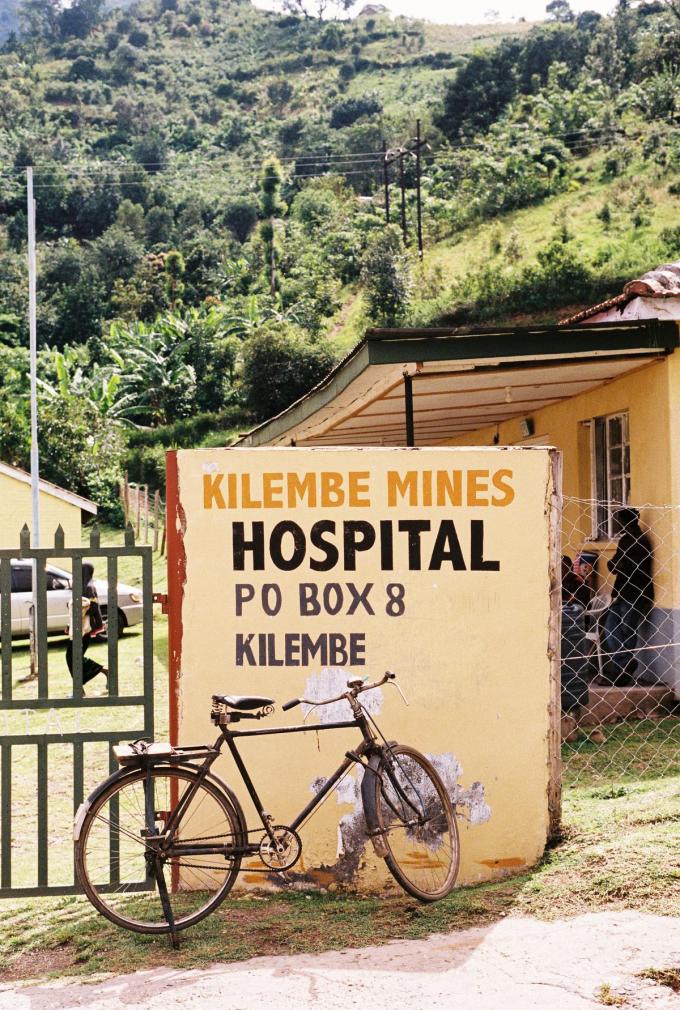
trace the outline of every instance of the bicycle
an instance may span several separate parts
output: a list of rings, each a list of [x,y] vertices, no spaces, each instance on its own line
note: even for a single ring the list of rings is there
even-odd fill
[[[323,701],[296,698],[282,705],[284,712],[300,704],[316,707],[346,700],[352,709],[352,719],[272,728],[234,729],[243,720],[260,719],[274,712],[274,700],[265,697],[213,695],[210,717],[221,732],[214,745],[182,746],[138,743],[113,748],[121,768],[96,788],[78,810],[74,824],[75,862],[80,882],[89,900],[103,916],[120,926],[139,933],[170,934],[175,946],[178,932],[199,922],[217,908],[232,888],[245,857],[259,856],[262,868],[247,867],[248,872],[285,873],[297,863],[303,850],[298,830],[355,765],[362,765],[361,795],[368,837],[398,883],[412,896],[427,903],[448,896],[455,883],[459,866],[459,838],[453,803],[432,763],[415,749],[386,740],[373,717],[359,700],[362,693],[396,681],[389,671],[374,684],[351,678],[344,693]],[[289,825],[277,824],[264,808],[236,745],[239,738],[343,729],[358,728],[363,738]],[[249,830],[240,802],[230,787],[210,770],[226,742],[263,826]]]

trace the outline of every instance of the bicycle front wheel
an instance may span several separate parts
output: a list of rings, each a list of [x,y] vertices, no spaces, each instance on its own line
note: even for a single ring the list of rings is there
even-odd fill
[[[404,745],[394,744],[385,749],[377,770],[364,773],[369,777],[364,795],[365,812],[369,831],[384,841],[386,849],[385,862],[397,882],[410,894],[422,901],[436,901],[448,895],[455,884],[459,867],[459,835],[452,802],[440,777],[431,762],[416,750]]]
[[[196,780],[195,771],[155,766],[149,775],[142,769],[114,781],[94,803],[85,817],[76,847],[76,866],[81,883],[89,899],[101,914],[119,926],[141,933],[168,933],[170,929],[168,913],[170,908],[176,931],[193,925],[212,912],[226,896],[236,879],[242,860],[229,852],[229,847],[242,846],[245,828],[240,814],[226,794],[205,778],[182,812],[172,847],[165,852],[156,840],[163,837],[170,813]]]

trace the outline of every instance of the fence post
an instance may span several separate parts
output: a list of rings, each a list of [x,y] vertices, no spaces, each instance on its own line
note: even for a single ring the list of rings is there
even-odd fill
[[[552,489],[551,494],[549,528],[550,558],[550,607],[549,630],[550,684],[548,742],[548,795],[549,839],[558,838],[561,828],[562,791],[561,742],[561,614],[562,592],[561,563],[562,483],[562,466],[561,455],[553,450],[550,455]]]
[[[153,521],[154,531],[153,548],[154,552],[158,552],[159,540],[159,527],[160,505],[160,491],[156,490],[154,497],[154,512]]]

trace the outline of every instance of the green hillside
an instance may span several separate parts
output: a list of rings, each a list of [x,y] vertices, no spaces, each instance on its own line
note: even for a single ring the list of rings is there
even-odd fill
[[[260,11],[244,0],[144,0],[107,13],[100,0],[77,0],[65,9],[53,0],[21,0],[22,37],[10,37],[0,52],[0,410],[0,458],[25,465],[28,441],[26,402],[26,165],[33,165],[38,229],[38,324],[43,472],[116,512],[115,485],[124,466],[133,478],[162,484],[165,445],[224,444],[231,432],[277,412],[315,383],[369,324],[397,325],[561,318],[569,310],[618,292],[626,279],[680,254],[680,17],[660,0],[631,7],[621,0],[613,16],[572,15],[566,2],[554,6],[553,22],[536,25],[441,26],[385,16],[326,22]],[[382,145],[403,150],[406,245],[399,234],[398,161],[390,166],[393,226],[384,227]],[[421,177],[425,259],[415,256],[417,169],[412,140],[417,117],[425,135]]]

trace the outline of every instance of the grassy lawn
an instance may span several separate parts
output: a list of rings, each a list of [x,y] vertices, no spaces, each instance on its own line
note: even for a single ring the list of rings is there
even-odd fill
[[[128,934],[101,920],[82,897],[4,902],[3,930],[0,934],[0,980],[35,976],[37,964],[43,973],[86,975],[102,971],[123,972],[165,964],[191,968],[219,961],[235,961],[261,954],[307,952],[379,943],[491,923],[507,915],[530,915],[550,919],[603,910],[636,909],[656,914],[680,915],[680,863],[677,856],[678,826],[680,822],[680,773],[669,774],[665,750],[659,749],[662,774],[650,764],[645,780],[632,780],[617,736],[611,735],[600,750],[611,750],[607,767],[621,773],[603,786],[597,768],[579,770],[579,784],[565,787],[563,840],[547,851],[540,863],[529,871],[489,884],[457,889],[446,901],[424,907],[394,888],[382,896],[342,893],[235,894],[210,918],[184,934],[180,951],[173,953],[166,940]]]

